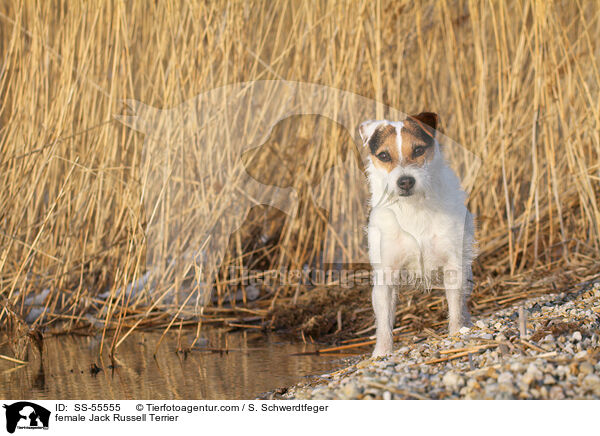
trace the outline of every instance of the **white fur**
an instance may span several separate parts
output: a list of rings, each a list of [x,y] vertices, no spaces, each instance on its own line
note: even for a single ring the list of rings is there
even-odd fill
[[[421,167],[406,165],[402,161],[390,173],[374,166],[370,155],[367,170],[370,185],[372,210],[370,214],[368,227],[369,255],[375,278],[372,297],[376,321],[376,344],[373,357],[389,354],[393,349],[392,331],[395,318],[397,280],[391,280],[392,272],[404,271],[404,284],[414,284],[415,280],[406,282],[406,277],[420,279],[427,287],[432,273],[440,268],[444,271],[443,281],[449,308],[449,333],[454,334],[463,326],[470,325],[470,317],[466,304],[466,300],[472,289],[471,263],[475,255],[474,224],[472,216],[465,206],[466,195],[461,188],[457,177],[447,164],[440,150],[438,142],[434,141],[435,153],[433,159]],[[365,145],[377,127],[385,122],[396,126],[398,151],[401,157],[401,134],[402,122],[379,121],[369,121],[361,125],[360,132]],[[396,181],[405,174],[415,178],[414,194],[410,196],[400,196]]]

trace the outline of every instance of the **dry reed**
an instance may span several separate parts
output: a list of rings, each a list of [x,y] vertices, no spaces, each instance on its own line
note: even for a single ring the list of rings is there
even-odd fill
[[[248,325],[243,317],[269,321],[271,311],[283,302],[294,302],[310,290],[289,285],[265,290],[257,302],[241,301],[228,308],[223,305],[240,288],[239,279],[223,273],[229,265],[244,265],[266,273],[313,263],[319,257],[328,226],[321,210],[309,201],[312,181],[332,164],[341,147],[352,147],[353,135],[326,119],[303,116],[278,126],[287,139],[273,143],[273,152],[244,156],[249,172],[264,182],[294,187],[301,194],[298,214],[292,218],[268,208],[254,208],[242,228],[232,236],[216,285],[216,301],[199,312],[187,310],[179,300],[169,303],[142,297],[129,299],[122,290],[146,274],[146,227],[148,218],[142,199],[145,186],[141,162],[145,136],[116,121],[113,115],[127,112],[121,101],[133,98],[155,108],[172,108],[216,87],[244,81],[281,79],[311,82],[351,91],[409,113],[430,110],[441,114],[443,132],[480,157],[483,166],[472,183],[468,206],[477,214],[480,253],[475,270],[476,289],[472,301],[476,313],[593,277],[598,271],[600,216],[598,201],[600,123],[600,31],[598,2],[485,2],[444,0],[421,2],[282,2],[230,3],[172,1],[156,2],[65,2],[11,2],[0,5],[0,293],[3,322],[12,311],[28,316],[27,299],[40,294],[45,315],[36,325],[74,332],[92,325],[104,329],[104,339],[115,349],[134,328],[221,324]],[[413,294],[399,310],[399,322],[416,328],[441,326],[442,296]],[[358,184],[337,186],[324,200],[328,211],[355,212]],[[220,154],[200,157],[214,162],[217,172],[238,138],[220,137],[217,145]],[[278,163],[290,160],[284,149],[292,144],[297,158],[289,172],[277,171]],[[219,198],[210,190],[192,206],[204,210]],[[359,228],[349,250],[361,250],[362,236]],[[165,293],[175,285],[167,274],[161,278]],[[101,299],[97,295],[108,290],[113,298]],[[185,225],[185,211],[180,212],[177,223]],[[360,328],[369,329],[370,317]]]

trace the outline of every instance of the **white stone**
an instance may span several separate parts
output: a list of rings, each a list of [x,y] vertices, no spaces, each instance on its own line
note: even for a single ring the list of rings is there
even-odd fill
[[[582,384],[582,385],[589,388],[600,387],[600,377],[594,374],[589,374],[583,379]]]
[[[535,379],[535,378],[532,373],[527,372],[521,377],[521,381],[527,386],[529,386]]]
[[[594,366],[589,362],[585,361],[579,364],[579,372],[583,374],[592,374],[594,371]]]
[[[526,374],[530,374],[532,376],[534,380],[541,381],[543,377],[543,373],[542,372],[535,364],[531,363],[528,367],[526,373]]]
[[[359,395],[360,391],[355,383],[351,382],[347,383],[341,387],[341,394],[347,398],[354,398]]]
[[[561,400],[565,398],[563,389],[560,386],[556,385],[550,389],[549,394],[549,398],[553,400]]]
[[[574,341],[578,341],[578,342],[582,340],[582,336],[581,332],[577,331],[575,331],[572,336],[572,338]]]
[[[510,367],[511,371],[516,372],[520,372],[523,368],[523,364],[517,361],[516,361],[512,363],[511,363]]]
[[[498,383],[501,384],[508,383],[512,383],[513,381],[513,377],[512,373],[508,372],[502,372],[498,377]]]
[[[551,343],[555,341],[554,336],[552,334],[548,334],[543,338],[542,342]]]
[[[455,390],[456,390],[464,385],[465,383],[462,377],[457,373],[453,371],[448,371],[444,376],[442,382],[443,380],[444,385],[450,389]]]

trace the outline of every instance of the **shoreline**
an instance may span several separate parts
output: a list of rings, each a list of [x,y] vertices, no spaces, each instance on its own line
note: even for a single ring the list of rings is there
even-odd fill
[[[454,337],[431,335],[424,341],[399,348],[392,354],[378,359],[367,358],[340,370],[318,376],[312,381],[299,384],[277,392],[275,398],[288,399],[517,399],[600,399],[600,281],[579,291],[545,295],[527,300],[515,306],[501,310],[481,319],[475,319],[472,328],[464,328]]]

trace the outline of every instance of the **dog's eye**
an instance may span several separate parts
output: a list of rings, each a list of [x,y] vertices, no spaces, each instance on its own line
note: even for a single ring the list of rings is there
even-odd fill
[[[382,161],[384,162],[388,162],[391,161],[391,157],[388,152],[385,152],[385,151],[378,154],[377,153],[377,158]]]
[[[418,146],[413,149],[413,157],[415,158],[420,156],[424,154],[425,152],[425,147],[421,146]]]

